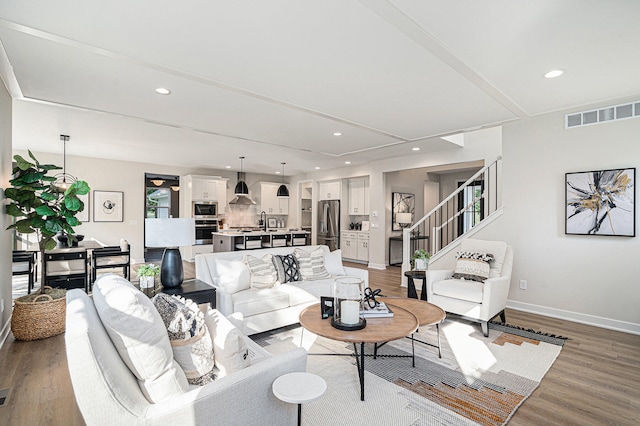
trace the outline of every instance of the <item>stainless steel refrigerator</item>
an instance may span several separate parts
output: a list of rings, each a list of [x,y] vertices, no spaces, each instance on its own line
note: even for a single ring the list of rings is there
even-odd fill
[[[317,244],[322,245],[327,245],[331,251],[333,251],[339,248],[340,224],[340,200],[323,200],[319,202],[318,215]]]

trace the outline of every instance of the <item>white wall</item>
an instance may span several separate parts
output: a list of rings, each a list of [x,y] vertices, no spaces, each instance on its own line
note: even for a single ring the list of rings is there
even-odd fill
[[[0,220],[0,300],[2,313],[0,313],[0,345],[1,347],[9,331],[12,300],[11,262],[12,242],[11,238],[12,232],[4,229],[12,223],[12,218],[5,213],[6,200],[4,194],[4,189],[8,187],[11,174],[11,165],[12,157],[11,153],[12,121],[12,100],[4,85],[0,83],[0,185],[2,189],[0,196],[1,203]]]
[[[634,323],[640,333],[640,237],[577,236],[564,234],[565,208],[565,172],[574,172],[634,167],[640,172],[640,118],[564,130],[564,120],[565,111],[503,125],[503,192],[505,213],[500,225],[500,234],[516,249],[512,284],[509,298],[517,308],[542,310],[555,315],[577,319],[572,313],[578,313],[582,322],[599,323],[623,329]],[[517,283],[521,279],[528,280],[528,290],[520,290]],[[636,234],[638,231],[640,209],[636,208]]]

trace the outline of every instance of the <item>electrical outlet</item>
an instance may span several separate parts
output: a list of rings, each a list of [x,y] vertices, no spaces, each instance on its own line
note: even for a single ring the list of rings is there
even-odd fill
[[[525,280],[520,280],[520,289],[522,290],[526,290],[527,288],[527,281]]]

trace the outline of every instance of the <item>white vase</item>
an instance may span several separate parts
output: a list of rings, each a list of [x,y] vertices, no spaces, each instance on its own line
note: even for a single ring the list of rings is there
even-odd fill
[[[155,286],[155,277],[153,276],[143,276],[138,278],[140,278],[140,287],[141,289],[150,288],[154,288]]]
[[[415,259],[415,269],[418,270],[427,270],[428,266],[428,260],[424,259]]]

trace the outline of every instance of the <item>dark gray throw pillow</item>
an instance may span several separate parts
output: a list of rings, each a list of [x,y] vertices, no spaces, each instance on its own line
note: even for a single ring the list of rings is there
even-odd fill
[[[298,262],[296,258],[293,254],[287,255],[273,255],[273,262],[277,272],[279,282],[283,283],[299,281],[301,276]]]

